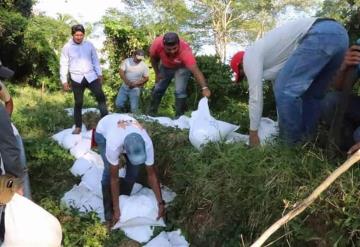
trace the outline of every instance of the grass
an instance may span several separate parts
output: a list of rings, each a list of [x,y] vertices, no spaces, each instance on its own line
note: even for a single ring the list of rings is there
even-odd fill
[[[242,144],[229,144],[219,143],[207,145],[201,153],[195,150],[188,141],[188,132],[162,127],[155,123],[145,123],[154,144],[157,164],[162,182],[177,192],[177,197],[168,210],[166,231],[181,228],[191,246],[248,246],[268,227],[290,209],[298,201],[304,198],[332,171],[342,162],[344,158],[329,159],[324,151],[310,144],[293,148],[279,145],[269,145],[259,148],[251,149]],[[63,246],[137,246],[119,232],[108,234],[95,214],[81,214],[75,210],[66,208],[60,205],[60,198],[79,180],[70,174],[69,169],[75,160],[69,154],[50,139],[51,135],[72,125],[72,119],[66,115],[63,109],[72,106],[72,95],[59,93],[41,95],[40,91],[26,87],[12,87],[11,91],[15,97],[15,109],[13,120],[24,138],[30,173],[34,200],[57,217],[63,226]],[[274,246],[360,246],[360,221],[359,168],[355,167],[341,177],[309,208],[285,227],[279,230],[269,241]],[[90,97],[86,96],[86,106],[95,107],[94,103]]]

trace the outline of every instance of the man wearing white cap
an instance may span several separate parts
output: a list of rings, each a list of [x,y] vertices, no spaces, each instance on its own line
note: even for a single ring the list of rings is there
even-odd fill
[[[102,178],[102,188],[104,209],[105,219],[109,227],[117,223],[120,219],[119,194],[130,195],[133,186],[138,176],[139,171],[142,165],[145,165],[149,184],[153,191],[158,202],[158,218],[163,217],[165,213],[165,203],[162,198],[160,185],[154,164],[154,153],[153,144],[145,129],[133,118],[125,114],[114,113],[106,116],[100,120],[97,126],[95,136],[95,140],[97,144],[102,158],[104,162],[104,170]],[[126,174],[123,180],[119,180],[119,165],[120,161],[119,157],[122,153],[126,161]]]
[[[147,66],[144,62],[144,51],[139,49],[133,53],[133,56],[126,59],[122,62],[119,69],[119,73],[123,83],[120,88],[115,102],[117,107],[122,111],[124,111],[125,104],[128,99],[130,100],[130,109],[132,113],[138,112],[139,100],[141,89],[148,80],[149,78],[149,71]]]

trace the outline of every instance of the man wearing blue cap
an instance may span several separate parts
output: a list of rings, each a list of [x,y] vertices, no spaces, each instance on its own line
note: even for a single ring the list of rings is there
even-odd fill
[[[164,216],[165,212],[165,203],[162,198],[160,185],[154,165],[154,151],[152,141],[144,128],[133,118],[125,114],[121,114],[115,113],[104,117],[100,120],[97,126],[95,136],[95,140],[97,144],[104,163],[104,170],[102,178],[102,188],[105,219],[110,228],[120,220],[119,194],[130,195],[133,186],[137,178],[141,165],[145,164],[148,178],[149,184],[153,191],[158,202],[158,219]],[[126,174],[124,179],[119,180],[119,157],[122,153],[126,161]]]

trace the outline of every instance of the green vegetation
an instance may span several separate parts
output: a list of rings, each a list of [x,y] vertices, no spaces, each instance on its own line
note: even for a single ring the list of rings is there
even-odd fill
[[[155,145],[157,163],[162,182],[177,192],[177,197],[168,210],[167,225],[166,231],[181,228],[192,246],[248,246],[264,230],[283,214],[292,208],[294,203],[304,198],[334,169],[342,159],[329,161],[321,150],[309,144],[302,147],[292,149],[279,145],[269,145],[256,149],[250,149],[242,144],[210,144],[200,153],[189,144],[187,132],[163,127],[156,124],[145,123]],[[33,192],[35,201],[55,215],[62,223],[64,235],[64,246],[128,246],[130,241],[119,231],[108,235],[105,228],[94,214],[83,214],[60,205],[60,199],[79,179],[71,175],[69,170],[74,161],[70,154],[50,139],[51,135],[72,125],[72,119],[66,115],[63,109],[72,105],[71,94],[54,93],[42,95],[40,90],[17,86],[10,89],[15,97],[15,110],[13,119],[23,136],[29,165]],[[357,231],[360,223],[358,216],[360,173],[359,168],[355,168],[342,177],[311,207],[271,238],[275,246],[287,246],[287,242],[294,246],[357,246],[360,237]],[[90,96],[85,104],[90,107],[95,105]]]
[[[304,198],[333,170],[345,159],[322,150],[317,144],[307,144],[301,147],[291,148],[277,144],[251,149],[242,144],[210,144],[201,152],[194,149],[188,141],[188,132],[163,127],[153,123],[144,123],[154,142],[161,181],[177,193],[176,200],[169,206],[166,231],[181,229],[192,246],[248,246],[270,225],[293,207],[296,202]],[[57,145],[50,137],[59,131],[72,125],[74,121],[66,115],[64,108],[73,107],[73,94],[59,92],[59,55],[61,48],[70,36],[70,26],[76,22],[71,16],[60,15],[55,19],[31,12],[33,0],[6,0],[0,2],[0,57],[3,63],[16,71],[14,82],[20,85],[6,83],[15,101],[15,111],[12,118],[23,137],[29,166],[34,201],[55,215],[63,225],[63,246],[140,246],[128,239],[119,231],[109,234],[94,213],[84,214],[60,205],[60,198],[80,180],[71,175],[69,169],[75,160],[68,152]],[[243,44],[251,42],[273,26],[278,16],[289,6],[297,10],[306,11],[319,1],[266,1],[262,0],[250,1],[216,1],[211,0],[189,1],[178,0],[170,1],[158,0],[146,1],[124,0],[128,5],[128,12],[109,10],[102,20],[105,30],[106,40],[104,48],[110,67],[104,71],[104,90],[107,96],[110,110],[115,111],[114,101],[121,82],[117,72],[120,62],[136,48],[147,50],[154,37],[167,31],[177,31],[190,42],[195,52],[203,44],[216,44],[216,56],[197,56],[198,65],[207,79],[213,94],[210,103],[212,114],[219,119],[241,125],[241,131],[246,133],[248,124],[247,85],[232,85],[230,68],[223,63],[226,53],[225,43],[233,41]],[[306,211],[277,232],[268,242],[276,246],[360,246],[359,191],[360,168],[355,167],[342,176]],[[318,16],[333,17],[345,25],[352,40],[359,38],[359,0],[325,0],[318,8]],[[163,99],[159,113],[164,116],[174,116],[174,88],[170,87]],[[266,82],[264,102],[264,116],[276,116],[271,84]],[[190,80],[188,90],[188,113],[196,108],[200,95],[196,84]],[[141,106],[144,113],[150,99],[151,89],[154,85],[154,75],[151,69],[150,79],[142,93]],[[95,103],[86,90],[85,107],[94,107]],[[88,35],[93,27],[87,24]],[[149,8],[144,12],[145,2]],[[219,20],[226,20],[220,26]]]

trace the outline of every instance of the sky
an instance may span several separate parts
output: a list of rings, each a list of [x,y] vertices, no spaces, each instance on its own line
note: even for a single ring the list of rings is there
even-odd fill
[[[124,4],[121,3],[121,0],[37,0],[37,4],[32,8],[35,13],[41,12],[48,16],[56,18],[58,13],[65,14],[69,14],[81,23],[87,23],[85,22],[95,23],[101,20],[102,17],[108,8],[115,8],[120,10],[125,8]],[[102,44],[105,38],[102,27],[96,26],[95,29],[89,39],[99,51],[102,47]],[[278,20],[278,25],[279,25],[287,21],[304,17],[308,14],[294,12],[290,10]],[[231,57],[236,51],[244,49],[240,45],[234,44],[230,44],[228,48],[228,57]],[[215,50],[213,46],[207,45],[201,49],[200,54],[215,54]]]

